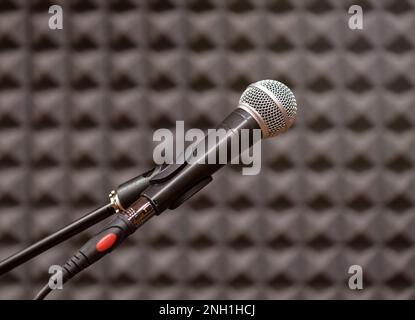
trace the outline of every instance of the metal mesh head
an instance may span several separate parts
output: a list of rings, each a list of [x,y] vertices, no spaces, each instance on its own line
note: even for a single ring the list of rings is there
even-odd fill
[[[283,83],[273,80],[262,80],[252,84],[245,90],[241,96],[239,103],[255,110],[259,115],[268,132],[264,133],[264,137],[270,137],[275,136],[287,130],[292,125],[295,120],[297,112],[297,105],[295,97],[291,90]]]

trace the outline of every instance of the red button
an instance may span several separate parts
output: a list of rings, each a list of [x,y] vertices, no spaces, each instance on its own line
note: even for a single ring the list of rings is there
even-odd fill
[[[96,245],[96,250],[99,252],[103,252],[107,250],[113,246],[116,241],[117,237],[117,235],[113,233],[111,233],[104,236],[100,239]]]

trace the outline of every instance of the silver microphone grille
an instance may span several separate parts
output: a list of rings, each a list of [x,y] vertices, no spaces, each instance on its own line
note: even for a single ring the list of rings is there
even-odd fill
[[[297,114],[297,105],[295,97],[291,90],[284,84],[278,81],[272,80],[262,80],[249,85],[248,88],[242,94],[239,102],[239,106],[252,114],[257,120],[263,132],[263,136],[264,138],[276,136],[286,131],[294,122]]]

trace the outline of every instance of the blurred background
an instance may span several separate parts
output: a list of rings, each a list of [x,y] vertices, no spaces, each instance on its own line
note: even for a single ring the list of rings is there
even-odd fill
[[[381,298],[415,299],[415,171],[415,54],[415,1],[405,0],[257,0],[79,0],[75,1],[19,0],[0,0],[0,258],[5,258],[108,201],[108,193],[120,183],[153,167],[152,160],[152,138],[155,128],[175,128],[175,120],[185,120],[186,126],[205,129],[214,127],[236,107],[240,94],[249,83],[268,78],[285,82],[296,95],[299,108],[297,123],[286,135],[262,143],[262,172],[257,176],[242,176],[239,166],[223,168],[207,188],[181,207],[153,219],[131,237],[124,246],[66,285],[64,290],[50,294],[51,299],[133,299],[188,298],[297,299]],[[0,299],[30,299],[47,282],[49,265],[62,263],[98,229],[93,228],[0,278]],[[348,288],[349,266],[361,264],[364,274],[364,290],[353,291]],[[353,4],[361,5],[364,13],[364,30],[350,30],[348,9]],[[50,30],[48,8],[54,4],[62,5],[64,13],[63,30]]]

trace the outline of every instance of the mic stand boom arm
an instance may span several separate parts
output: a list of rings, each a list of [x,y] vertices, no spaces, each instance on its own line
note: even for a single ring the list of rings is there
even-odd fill
[[[132,203],[136,201],[143,190],[147,188],[152,177],[160,171],[161,167],[158,166],[118,186],[116,190],[110,193],[110,203],[99,208],[91,212],[43,239],[11,256],[0,262],[0,276],[1,276],[42,253],[92,226],[116,213],[124,208],[128,208]]]

